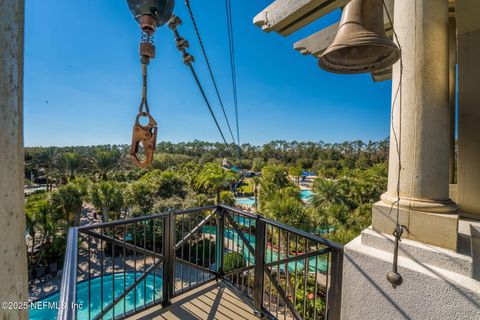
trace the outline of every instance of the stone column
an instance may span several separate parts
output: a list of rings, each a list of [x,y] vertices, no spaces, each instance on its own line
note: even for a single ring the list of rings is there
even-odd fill
[[[27,267],[25,233],[24,194],[24,188],[23,184],[24,174],[23,139],[23,52],[24,0],[1,0],[0,5],[0,159],[0,254],[1,259],[0,278],[0,302],[15,302],[28,301],[27,288]],[[0,309],[0,319],[28,319],[28,310],[8,310]]]
[[[459,50],[458,63],[459,77],[458,106],[459,110],[458,155],[458,201],[460,208],[461,216],[470,219],[480,220],[480,130],[479,130],[480,118],[480,28],[459,34]]]
[[[397,186],[400,167],[400,181],[399,185],[400,201],[400,223],[409,228],[405,237],[426,243],[450,249],[456,249],[458,216],[456,215],[457,207],[449,198],[449,159],[450,127],[448,49],[448,1],[422,0],[420,1],[395,1],[395,13],[394,26],[401,45],[403,61],[403,74],[401,79],[400,72],[400,61],[393,66],[392,99],[395,103],[392,107],[392,116],[393,126],[390,136],[390,147],[388,185],[387,191],[373,209],[372,227],[377,231],[390,234],[394,231],[396,216]],[[401,148],[401,158],[397,152],[397,141]],[[401,80],[401,86],[397,97],[397,90]]]
[[[455,13],[450,11],[449,14],[449,80],[449,95],[450,117],[450,148],[449,171],[449,184],[456,184],[456,159],[455,155],[456,151],[455,148],[456,110],[456,75],[457,53],[457,39],[456,22]]]

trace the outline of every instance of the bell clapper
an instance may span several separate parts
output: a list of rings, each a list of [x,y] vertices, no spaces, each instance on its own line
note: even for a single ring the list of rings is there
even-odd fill
[[[394,288],[401,285],[403,281],[403,280],[402,276],[398,273],[398,258],[399,242],[401,242],[401,237],[404,231],[405,230],[409,231],[408,230],[406,226],[397,224],[397,225],[393,233],[393,235],[395,238],[395,242],[393,262],[392,271],[388,272],[387,274],[387,278]]]

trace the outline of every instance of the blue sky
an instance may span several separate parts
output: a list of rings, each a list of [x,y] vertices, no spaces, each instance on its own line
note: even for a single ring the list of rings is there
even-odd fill
[[[25,142],[27,146],[118,144],[130,144],[132,125],[140,103],[141,85],[141,71],[138,53],[140,34],[138,26],[128,10],[126,0],[26,0],[25,66]],[[272,33],[266,33],[252,24],[252,18],[273,0],[242,1],[232,0],[237,68],[241,141],[259,145],[272,140],[318,141],[335,142],[347,140],[378,140],[388,137],[391,82],[373,83],[369,75],[334,75],[321,70],[313,57],[306,57],[293,50],[293,43],[338,20],[339,13],[335,12],[287,37]],[[149,69],[149,102],[152,113],[159,125],[158,139],[173,142],[199,140],[220,141],[220,137],[189,72],[175,47],[171,31],[165,26],[156,31],[157,56],[151,63]],[[234,114],[230,73],[224,0],[191,0],[192,6],[232,124]],[[185,21],[179,30],[191,43],[190,51],[196,58],[196,68],[226,134],[227,129],[222,116],[183,1],[177,1],[175,13]]]

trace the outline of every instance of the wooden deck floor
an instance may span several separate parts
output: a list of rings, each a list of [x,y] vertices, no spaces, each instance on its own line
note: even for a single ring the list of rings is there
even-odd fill
[[[172,300],[172,305],[163,309],[160,307],[152,308],[130,318],[129,319],[145,320],[150,319],[187,320],[251,320],[258,319],[254,314],[251,305],[242,297],[234,292],[227,286],[221,282],[212,282],[182,295]]]

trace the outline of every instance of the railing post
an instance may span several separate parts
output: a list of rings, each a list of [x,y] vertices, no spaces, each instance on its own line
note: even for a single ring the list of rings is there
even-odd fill
[[[340,319],[341,309],[342,286],[343,266],[343,253],[336,250],[332,250],[331,255],[330,278],[328,291],[327,296],[327,320],[335,320]]]
[[[219,216],[217,218],[216,242],[216,271],[221,277],[223,274],[223,269],[224,247],[224,237],[225,209],[219,206],[218,208],[219,212]]]
[[[265,221],[260,218],[262,217],[258,215],[256,221],[256,227],[255,250],[255,258],[254,281],[254,293],[253,298],[254,302],[254,306],[260,317],[262,316],[263,305],[264,283],[265,246],[266,238],[266,225]]]
[[[170,212],[168,216],[164,218],[164,228],[163,232],[164,236],[163,247],[164,258],[163,267],[163,299],[162,304],[164,307],[170,305],[171,303],[170,299],[173,297],[174,289],[174,264],[175,252],[174,248],[175,244],[175,234],[176,236],[175,227],[175,216],[174,212]]]
[[[60,299],[59,301],[60,305],[65,306],[65,308],[59,308],[57,316],[57,320],[73,320],[77,319],[76,301],[77,291],[77,283],[78,239],[78,232],[77,228],[70,228],[68,231],[68,235],[64,261],[63,273],[61,282]]]

